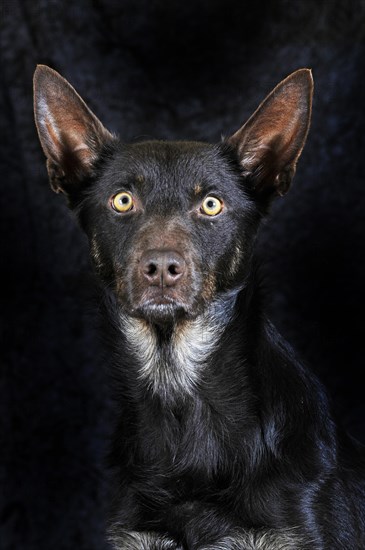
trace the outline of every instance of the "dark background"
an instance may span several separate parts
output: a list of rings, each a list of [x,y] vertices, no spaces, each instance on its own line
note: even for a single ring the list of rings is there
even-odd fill
[[[35,550],[64,549],[105,550],[103,534],[107,492],[106,474],[103,462],[113,416],[108,396],[102,346],[98,340],[86,242],[65,205],[48,187],[44,160],[33,123],[32,102],[32,75],[37,63],[46,63],[66,76],[108,128],[128,140],[141,136],[216,141],[238,128],[275,84],[296,68],[313,68],[315,93],[312,127],[290,195],[277,201],[260,235],[259,252],[263,263],[268,294],[268,308],[275,323],[327,386],[337,413],[352,434],[365,442],[365,412],[363,375],[365,334],[364,311],[365,300],[364,61],[365,2],[361,1],[271,1],[255,0],[139,1],[85,0],[70,2],[39,0],[14,0],[1,3],[1,165],[0,212],[1,336],[0,419],[0,550]]]

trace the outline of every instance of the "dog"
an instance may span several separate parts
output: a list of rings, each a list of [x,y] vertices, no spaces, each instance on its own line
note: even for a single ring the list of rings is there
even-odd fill
[[[126,145],[107,130],[65,79],[47,66],[37,66],[34,78],[35,119],[53,190],[64,194],[89,240],[92,260],[101,283],[113,356],[113,371],[119,414],[111,452],[111,465],[115,472],[115,494],[112,500],[109,539],[115,549],[136,550],[365,550],[365,461],[363,448],[335,425],[326,393],[314,375],[298,361],[293,351],[264,316],[254,252],[256,233],[274,198],[287,193],[309,131],[314,80],[309,69],[300,69],[288,76],[267,96],[247,122],[230,137],[217,144],[183,141],[137,141]]]

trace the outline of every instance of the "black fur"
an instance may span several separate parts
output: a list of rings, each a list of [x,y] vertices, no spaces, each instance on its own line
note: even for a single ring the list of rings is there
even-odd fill
[[[308,114],[297,116],[302,123],[294,153],[286,151],[281,137],[272,139],[270,122],[274,117],[271,95],[245,127],[220,144],[148,141],[126,145],[97,126],[91,113],[80,112],[81,101],[61,78],[43,67],[36,78],[36,119],[41,141],[46,154],[52,187],[65,193],[89,239],[95,267],[103,284],[104,305],[110,322],[108,335],[113,347],[113,372],[120,419],[113,441],[112,463],[117,481],[109,536],[116,549],[229,549],[304,549],[324,550],[365,548],[365,463],[363,450],[335,425],[325,391],[308,369],[304,368],[264,315],[254,257],[255,236],[274,195],[286,193],[305,139],[310,115],[307,87],[298,101]],[[146,252],[158,250],[184,262],[181,277],[166,285],[152,279],[153,272],[142,268]],[[112,206],[113,197],[126,190],[135,200],[132,210],[120,214]],[[58,102],[52,103],[55,85],[69,102],[70,121],[64,129]],[[200,206],[206,196],[220,197],[224,205],[221,213],[208,217]],[[257,147],[256,125],[263,136],[270,134],[270,147]],[[77,128],[82,138],[77,144],[70,128]],[[45,134],[51,122],[56,132]],[[151,267],[160,270],[159,259]]]

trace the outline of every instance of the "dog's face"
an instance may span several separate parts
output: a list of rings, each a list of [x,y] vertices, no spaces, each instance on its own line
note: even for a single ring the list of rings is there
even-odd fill
[[[218,145],[190,142],[144,142],[125,145],[107,131],[66,81],[48,67],[37,68],[35,79],[35,109],[37,126],[46,157],[51,184],[54,190],[66,193],[71,207],[77,211],[82,225],[89,238],[92,256],[97,270],[104,283],[113,289],[125,313],[160,324],[198,316],[219,295],[238,289],[243,285],[249,268],[254,238],[261,215],[275,194],[284,194],[288,188],[307,134],[311,107],[312,83],[309,70],[301,70],[286,79],[272,92],[246,124],[231,137]]]
[[[83,197],[80,213],[82,224],[90,239],[92,255],[97,269],[107,284],[111,283],[123,307],[130,315],[146,317],[154,321],[164,322],[172,318],[195,317],[221,292],[234,288],[243,283],[245,262],[251,251],[252,235],[257,224],[258,213],[253,200],[245,190],[240,177],[224,148],[200,143],[148,142],[117,147],[110,160],[106,161],[99,176]]]

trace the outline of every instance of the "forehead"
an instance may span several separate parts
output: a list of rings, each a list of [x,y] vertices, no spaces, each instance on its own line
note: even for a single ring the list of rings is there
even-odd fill
[[[131,187],[139,189],[143,194],[150,195],[156,193],[163,194],[167,191],[172,195],[197,194],[214,189],[235,188],[238,183],[239,177],[233,168],[231,163],[220,146],[196,142],[170,142],[150,141],[123,146],[118,149],[102,175],[102,185],[113,190],[123,187]]]

